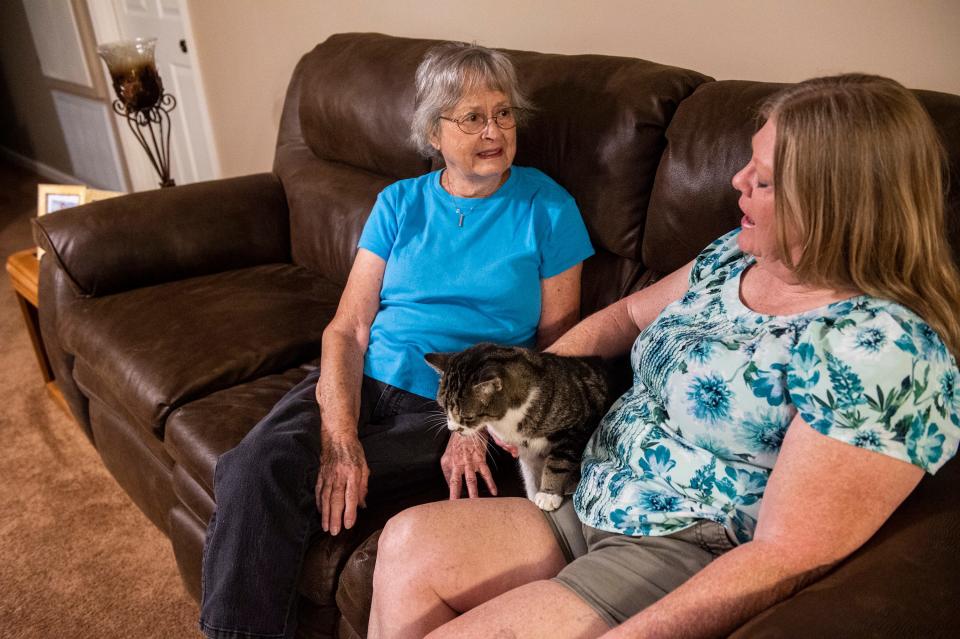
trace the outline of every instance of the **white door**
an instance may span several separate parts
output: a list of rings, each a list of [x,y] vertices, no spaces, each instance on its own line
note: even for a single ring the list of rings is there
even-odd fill
[[[173,95],[178,104],[171,112],[171,175],[178,185],[218,178],[220,171],[195,56],[185,0],[91,0],[89,4],[99,43],[105,38],[128,39],[138,37],[157,37],[156,62],[166,92]],[[137,179],[136,173],[142,174],[144,167],[148,167],[143,150],[125,143],[125,150],[130,160],[130,171],[135,185],[142,184],[145,176]],[[132,162],[131,153],[145,157],[142,162]],[[150,177],[153,189],[158,181],[155,172]],[[106,22],[111,28],[100,29],[101,24]],[[104,14],[113,12],[112,21]]]

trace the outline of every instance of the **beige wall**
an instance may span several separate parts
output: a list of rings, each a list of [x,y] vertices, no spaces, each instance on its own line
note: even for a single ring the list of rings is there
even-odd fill
[[[474,40],[489,46],[560,53],[597,53],[630,56],[693,69],[720,79],[795,81],[816,75],[860,70],[892,76],[910,87],[960,93],[960,0],[592,0],[482,0],[475,2],[393,0],[187,0],[217,144],[225,177],[270,169],[285,85],[298,58],[333,32],[374,31],[395,35],[444,39]],[[480,7],[480,18],[472,16],[468,6]]]

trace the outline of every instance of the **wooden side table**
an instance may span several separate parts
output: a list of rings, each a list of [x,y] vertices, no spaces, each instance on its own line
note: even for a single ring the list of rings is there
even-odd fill
[[[36,254],[36,247],[15,253],[7,259],[6,267],[29,334],[47,391],[56,402],[70,415],[70,413],[62,394],[57,386],[51,366],[45,350],[39,326],[38,301],[39,261]]]

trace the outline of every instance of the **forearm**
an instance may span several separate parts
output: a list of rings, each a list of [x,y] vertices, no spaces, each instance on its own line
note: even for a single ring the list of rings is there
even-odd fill
[[[554,343],[547,351],[563,355],[598,355],[606,359],[611,359],[627,353],[641,331],[654,321],[667,305],[681,297],[687,288],[692,261],[657,282],[593,314],[578,324]]]
[[[537,349],[542,350],[546,349],[565,333],[577,324],[580,318],[580,300],[582,263],[576,265],[559,274],[541,281],[541,314],[537,330]]]
[[[322,430],[322,437],[356,436],[363,371],[363,360],[366,344],[360,342],[354,334],[332,325],[324,332],[322,341],[321,374],[317,389],[317,398],[321,414]]]
[[[570,330],[576,326],[578,318],[576,312],[571,314],[552,324],[539,326],[537,332],[537,350],[546,350]]]
[[[628,350],[640,332],[629,316],[627,309],[627,300],[623,299],[591,315],[576,325],[550,346],[547,350],[560,355],[598,355],[607,359],[617,357]]]
[[[641,638],[645,639],[710,637],[725,636],[751,618],[794,593],[825,573],[831,565],[813,557],[798,559],[778,545],[760,542],[750,542],[719,557],[680,587],[656,603],[604,635],[604,639]]]

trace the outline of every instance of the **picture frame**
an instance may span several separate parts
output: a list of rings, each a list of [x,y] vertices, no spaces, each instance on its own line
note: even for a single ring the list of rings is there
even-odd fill
[[[82,185],[58,184],[38,184],[37,213],[38,217],[83,204],[86,196],[87,187]]]

